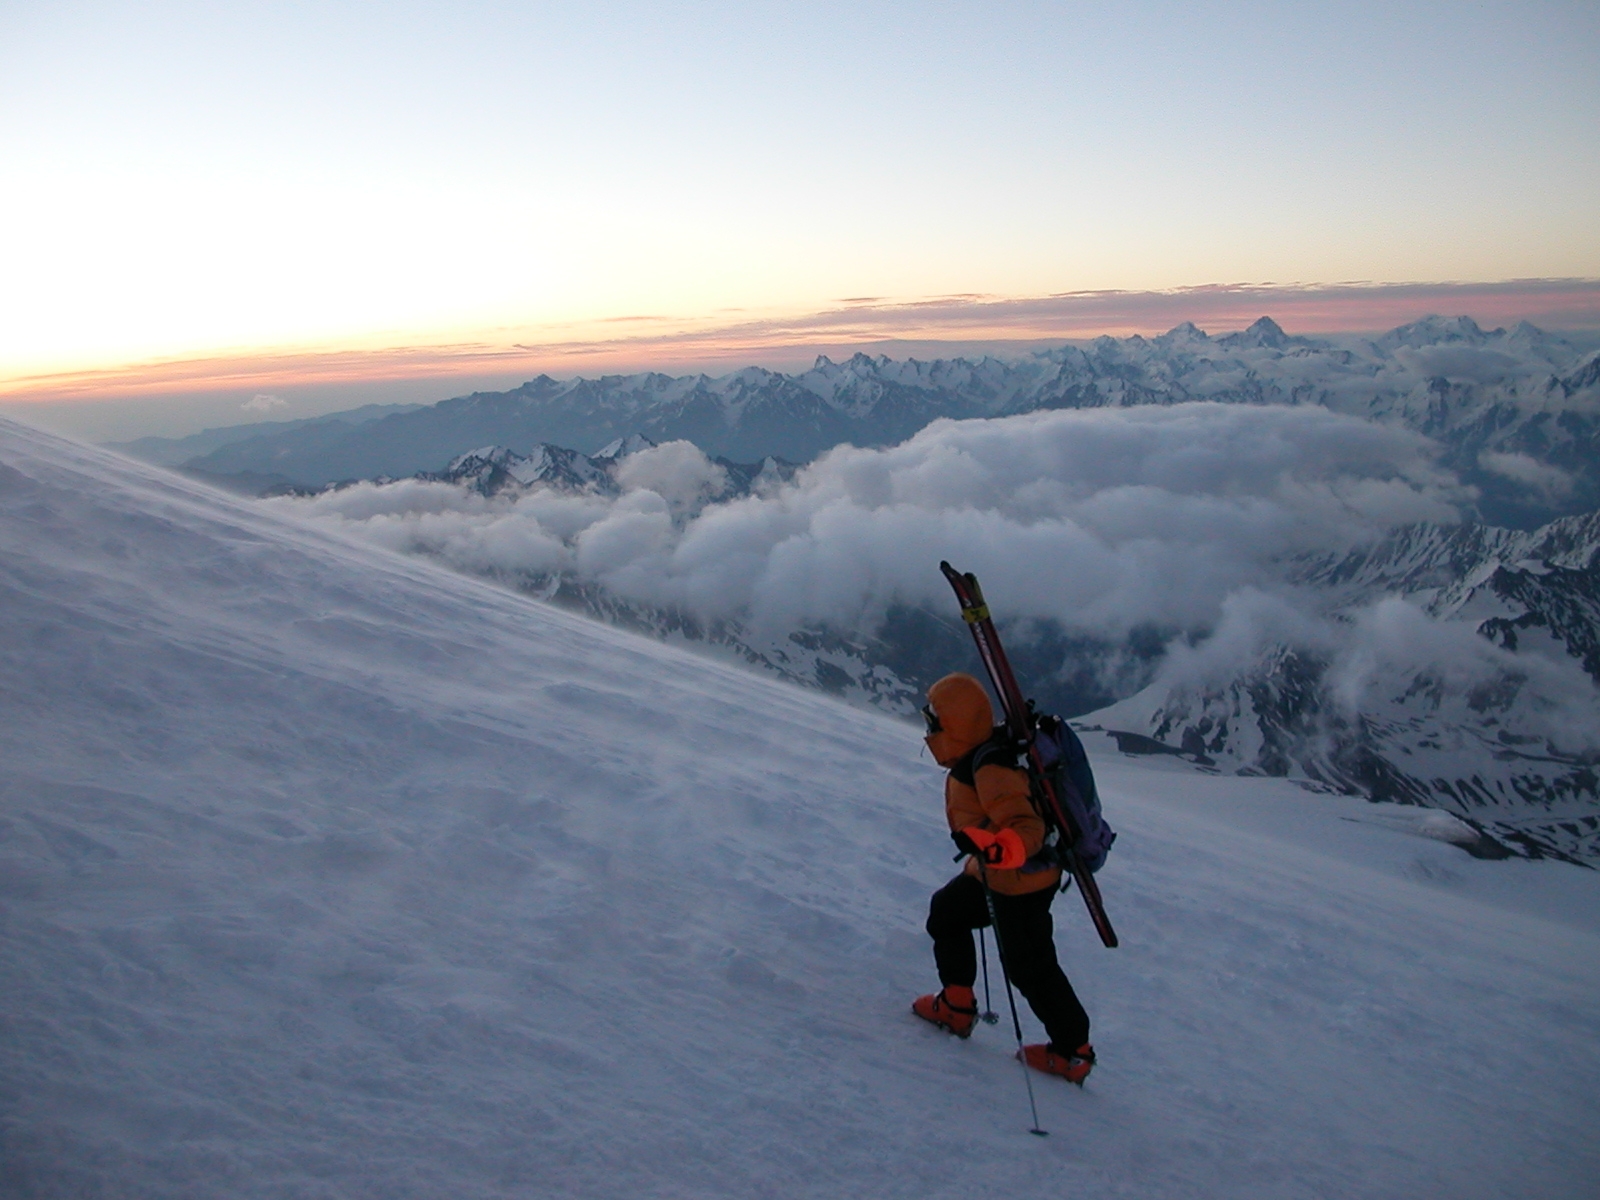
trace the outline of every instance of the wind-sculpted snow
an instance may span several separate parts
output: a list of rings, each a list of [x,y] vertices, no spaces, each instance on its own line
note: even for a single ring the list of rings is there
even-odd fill
[[[1057,899],[1058,945],[1093,1014],[1100,1065],[1085,1090],[1036,1081],[1047,1140],[1027,1136],[1028,1109],[1004,1025],[959,1043],[914,1020],[907,1003],[934,980],[923,924],[925,896],[951,872],[938,780],[911,726],[698,658],[107,455],[0,422],[0,1193],[10,1197],[432,1200],[519,1197],[923,1197],[991,1192],[1100,1198],[1539,1198],[1584,1195],[1600,1168],[1590,1126],[1600,1055],[1600,874],[1550,862],[1473,860],[1448,843],[1460,833],[1444,816],[1304,794],[1280,781],[1212,778],[1120,760],[1105,737],[1087,737],[1119,843],[1100,877],[1123,947],[1103,951],[1070,892]]]

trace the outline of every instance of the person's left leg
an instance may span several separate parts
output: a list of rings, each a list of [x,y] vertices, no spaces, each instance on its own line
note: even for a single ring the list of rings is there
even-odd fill
[[[1056,893],[1054,887],[1018,896],[994,895],[999,935],[1011,983],[1021,992],[1047,1032],[1052,1050],[1063,1055],[1077,1051],[1089,1042],[1089,1018],[1057,959],[1050,906]]]

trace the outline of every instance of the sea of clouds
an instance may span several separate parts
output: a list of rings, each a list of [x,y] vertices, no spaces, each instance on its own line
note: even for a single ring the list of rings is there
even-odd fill
[[[1454,521],[1470,495],[1433,462],[1432,445],[1419,435],[1314,407],[1258,407],[1198,403],[1164,407],[1047,411],[994,420],[937,421],[908,441],[886,449],[836,448],[800,471],[792,482],[744,497],[718,502],[726,475],[691,443],[675,442],[635,454],[618,465],[619,498],[544,491],[488,499],[455,485],[417,481],[361,485],[279,504],[353,528],[394,549],[429,553],[470,571],[573,572],[631,600],[789,628],[813,622],[869,630],[890,604],[947,600],[940,559],[977,571],[1010,614],[1056,619],[1072,629],[1119,631],[1144,623],[1201,627],[1215,622],[1224,596],[1272,576],[1267,564],[1288,553],[1355,544],[1404,521]]]
[[[725,472],[687,441],[644,450],[618,464],[621,496],[573,495],[546,489],[489,498],[452,484],[417,481],[358,485],[312,497],[270,501],[397,549],[436,557],[470,572],[525,577],[566,573],[631,602],[684,611],[703,619],[734,618],[766,633],[820,626],[870,634],[893,604],[950,606],[939,560],[979,573],[992,604],[1009,617],[1051,620],[1068,631],[1116,640],[1141,625],[1179,631],[1203,649],[1170,655],[1165,676],[1208,677],[1275,641],[1307,646],[1335,661],[1340,695],[1359,708],[1365,689],[1394,674],[1361,666],[1408,656],[1418,670],[1446,659],[1468,689],[1508,664],[1468,627],[1443,629],[1418,608],[1331,619],[1311,596],[1282,583],[1281,561],[1296,553],[1355,547],[1402,523],[1457,521],[1473,493],[1435,463],[1436,446],[1418,433],[1313,407],[1191,404],[1042,412],[999,419],[936,422],[902,444],[879,450],[837,446],[785,482],[742,497],[720,500]],[[1592,684],[1570,663],[1549,663],[1547,685],[1594,708]]]

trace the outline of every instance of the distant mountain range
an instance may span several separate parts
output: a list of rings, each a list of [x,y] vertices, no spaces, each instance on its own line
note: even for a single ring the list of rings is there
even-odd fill
[[[1600,509],[1600,355],[1526,324],[1485,332],[1469,319],[1434,317],[1374,337],[1291,337],[1266,317],[1242,332],[1213,338],[1188,323],[1156,338],[1101,338],[1083,346],[1064,346],[1015,361],[954,359],[923,362],[857,355],[841,364],[820,356],[812,369],[794,376],[751,367],[719,378],[652,373],[559,381],[543,375],[507,392],[473,394],[406,411],[348,413],[217,439],[228,431],[208,431],[189,458],[174,460],[177,444],[150,438],[121,448],[252,492],[275,486],[315,487],[340,480],[411,476],[478,446],[501,446],[524,454],[543,442],[592,453],[618,438],[641,434],[659,443],[683,438],[729,461],[758,462],[770,456],[802,464],[841,442],[875,447],[898,443],[936,419],[999,416],[1039,409],[1164,404],[1200,399],[1245,404],[1318,404],[1341,412],[1407,426],[1440,442],[1445,465],[1479,490],[1478,515],[1490,524],[1529,530],[1558,517]]]
[[[424,406],[418,404],[370,404],[361,407],[316,417],[252,423],[204,429],[198,433],[177,438],[150,436],[129,441],[106,443],[107,447],[158,466],[180,466],[191,460],[200,458],[224,446],[256,438],[272,437],[309,426],[332,424],[353,427],[384,417],[413,411]]]

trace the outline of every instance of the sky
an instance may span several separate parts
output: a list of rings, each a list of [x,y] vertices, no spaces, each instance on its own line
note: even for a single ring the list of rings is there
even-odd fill
[[[376,381],[449,381],[526,378],[532,371],[777,360],[802,345],[1063,337],[1163,329],[1187,317],[1235,327],[1270,311],[1295,331],[1384,327],[1432,311],[1479,313],[1490,323],[1526,315],[1554,328],[1600,327],[1600,11],[1591,3],[1398,4],[1013,3],[381,4],[0,3],[0,398],[46,401],[208,394],[251,399],[300,385],[346,398]],[[1350,283],[1423,286],[1409,294]]]

